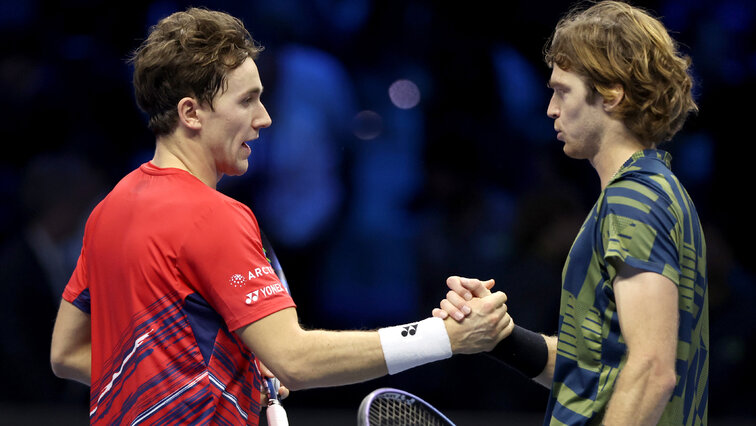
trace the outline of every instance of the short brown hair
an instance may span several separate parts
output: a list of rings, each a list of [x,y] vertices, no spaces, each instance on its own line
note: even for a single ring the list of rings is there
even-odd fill
[[[135,50],[130,59],[134,66],[133,81],[137,104],[149,117],[148,126],[156,136],[170,134],[176,127],[178,119],[177,104],[182,97],[191,96],[212,107],[212,100],[219,91],[225,90],[226,77],[229,72],[239,66],[248,58],[255,59],[263,48],[254,41],[240,20],[225,13],[199,8],[191,8],[185,11],[174,13],[164,18],[151,28],[147,39]]]
[[[591,89],[610,101],[613,96],[611,90],[617,83],[624,89],[624,96],[614,114],[623,120],[627,127],[643,141],[654,143],[670,140],[682,127],[689,113],[699,111],[692,94],[693,80],[689,72],[691,61],[689,57],[679,53],[677,44],[670,36],[662,23],[645,11],[622,2],[614,1],[603,1],[586,8],[578,6],[561,19],[544,50],[544,58],[549,66],[556,65],[565,70],[574,72],[581,76]]]

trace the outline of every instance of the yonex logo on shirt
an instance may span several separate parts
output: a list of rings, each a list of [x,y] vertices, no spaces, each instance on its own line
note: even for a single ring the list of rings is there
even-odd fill
[[[247,294],[247,298],[245,301],[245,303],[249,305],[250,304],[257,301],[258,299],[258,290],[256,290],[252,292]]]
[[[268,297],[278,293],[285,292],[285,290],[280,283],[276,283],[262,288],[246,294],[247,297],[245,301],[246,304],[249,305],[259,300],[260,296],[264,297]]]

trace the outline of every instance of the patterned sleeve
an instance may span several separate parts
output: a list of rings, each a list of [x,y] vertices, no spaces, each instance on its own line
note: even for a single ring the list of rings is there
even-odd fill
[[[606,212],[602,226],[602,235],[604,247],[604,256],[606,260],[619,260],[634,268],[661,274],[679,285],[680,277],[679,257],[675,234],[680,228],[669,198],[663,191],[652,182],[630,178],[614,181],[606,190],[605,205]],[[607,262],[612,277],[616,275],[611,262]]]

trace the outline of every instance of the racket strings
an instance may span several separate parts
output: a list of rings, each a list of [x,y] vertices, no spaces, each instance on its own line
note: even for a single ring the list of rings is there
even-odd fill
[[[410,401],[393,398],[392,397],[384,398],[379,397],[372,401],[368,414],[370,426],[444,426],[450,424],[435,413],[427,409],[421,404]]]

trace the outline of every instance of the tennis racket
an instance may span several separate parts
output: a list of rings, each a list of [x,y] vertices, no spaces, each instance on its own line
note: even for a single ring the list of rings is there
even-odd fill
[[[289,426],[287,415],[278,397],[278,389],[280,385],[278,379],[274,378],[265,379],[268,390],[268,404],[266,411],[267,424],[270,426]]]
[[[391,388],[380,388],[367,395],[362,401],[358,410],[358,426],[454,426],[453,422],[430,404],[418,397],[407,392]]]
[[[268,392],[268,405],[266,409],[266,415],[268,426],[289,426],[286,412],[278,397],[278,390],[280,386],[279,379],[275,378],[265,378],[266,385]],[[281,266],[270,243],[265,234],[260,231],[264,253],[268,261],[287,292],[291,295],[289,287]]]

